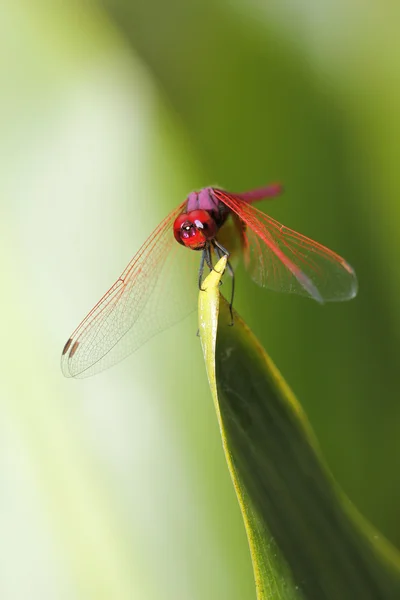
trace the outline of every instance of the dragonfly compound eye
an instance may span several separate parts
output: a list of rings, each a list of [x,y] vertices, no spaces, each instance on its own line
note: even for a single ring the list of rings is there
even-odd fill
[[[196,210],[186,214],[182,214],[174,221],[174,235],[176,240],[180,243],[188,247],[196,250],[200,250],[204,248],[207,241],[214,238],[216,234],[217,228],[214,220],[207,211],[201,210]]]

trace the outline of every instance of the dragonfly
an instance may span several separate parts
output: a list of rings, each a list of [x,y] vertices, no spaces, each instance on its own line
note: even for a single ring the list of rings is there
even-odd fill
[[[313,299],[319,303],[349,300],[357,294],[358,285],[354,270],[346,260],[328,248],[283,225],[254,206],[256,202],[277,196],[282,190],[280,183],[241,193],[231,193],[216,187],[208,187],[193,192],[162,221],[137,252],[120,276],[78,326],[69,338],[62,351],[61,368],[65,376],[78,378],[90,376],[115,364],[137,349],[156,334],[181,320],[195,309],[197,296],[205,269],[213,269],[216,260],[227,254],[227,270],[232,278],[230,307],[232,306],[234,290],[235,257],[241,256],[251,277],[258,285],[275,291],[299,294]]]

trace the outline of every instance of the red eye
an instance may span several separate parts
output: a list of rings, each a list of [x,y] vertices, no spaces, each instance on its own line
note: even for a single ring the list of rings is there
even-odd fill
[[[190,212],[187,214],[182,214],[177,217],[174,223],[174,235],[176,240],[181,244],[195,250],[200,250],[204,248],[207,241],[213,239],[217,232],[217,227],[214,220],[206,210],[195,210]]]
[[[201,230],[204,236],[208,240],[213,239],[216,235],[217,231],[217,227],[215,222],[211,215],[207,211],[203,210],[195,210],[190,212],[187,216],[190,221],[194,224],[197,229]]]
[[[185,244],[182,240],[181,234],[182,232],[182,228],[185,224],[190,225],[188,214],[184,213],[180,215],[179,215],[176,219],[173,226],[174,234],[175,239],[181,244]]]

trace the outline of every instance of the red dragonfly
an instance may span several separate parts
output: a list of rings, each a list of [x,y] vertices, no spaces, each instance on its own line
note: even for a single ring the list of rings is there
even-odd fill
[[[196,307],[196,298],[205,266],[212,270],[213,262],[225,254],[231,258],[237,249],[241,251],[246,266],[253,280],[261,286],[278,291],[300,294],[312,298],[318,302],[349,300],[357,294],[357,280],[354,270],[342,257],[318,243],[286,227],[253,206],[254,202],[278,195],[282,189],[278,183],[241,194],[229,193],[221,189],[209,187],[190,193],[186,200],[167,216],[144,243],[117,280],[75,330],[63,348],[61,363],[63,374],[68,377],[86,377],[104,369],[124,358],[157,333],[182,319]],[[198,251],[201,255],[198,285],[187,285],[183,294],[182,282],[193,276],[192,258],[197,254],[193,252],[186,252],[186,248]],[[233,276],[233,265],[228,261],[228,271]],[[234,287],[232,278],[232,303]]]

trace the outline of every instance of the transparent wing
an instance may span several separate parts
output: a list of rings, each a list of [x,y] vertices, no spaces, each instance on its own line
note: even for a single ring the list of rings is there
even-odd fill
[[[75,330],[64,347],[61,360],[62,371],[66,377],[87,377],[107,368],[121,360],[156,334],[182,319],[195,309],[198,290],[197,276],[199,260],[199,254],[179,245],[175,240],[172,229],[174,220],[183,210],[185,202],[169,214],[143,245],[117,280]]]
[[[311,297],[321,303],[328,301],[342,301],[350,299],[356,295],[358,287],[356,275],[352,267],[339,255],[320,244],[282,225],[250,204],[247,198],[235,195],[216,189],[214,191],[216,198],[220,200],[236,214],[242,223],[242,235],[245,264],[255,282],[264,287],[277,291],[294,293]]]

